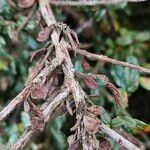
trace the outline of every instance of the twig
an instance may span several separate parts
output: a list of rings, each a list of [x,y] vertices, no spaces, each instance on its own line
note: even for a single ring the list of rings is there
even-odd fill
[[[125,138],[118,133],[106,126],[105,124],[101,123],[100,126],[100,130],[105,134],[114,140],[118,143],[123,146],[129,150],[140,150],[140,148],[139,148],[135,145],[133,144]]]
[[[37,76],[28,86],[24,88],[22,92],[15,97],[9,104],[5,107],[4,108],[0,113],[0,121],[1,121],[6,118],[6,116],[10,114],[16,107],[19,104],[28,97],[30,93],[28,92],[32,92],[32,89],[33,91],[36,85],[37,84],[42,83],[43,78],[44,79],[51,74],[54,69],[58,66],[59,66],[62,60],[61,60],[56,58],[52,60],[49,65],[44,68]]]
[[[63,90],[65,91],[63,91],[56,96],[50,104],[46,106],[46,107],[42,112],[44,116],[45,122],[45,123],[49,121],[49,119],[51,119],[52,114],[53,116],[54,111],[64,99],[68,96],[69,92],[69,90],[65,89]],[[22,135],[15,143],[10,146],[9,150],[18,150],[23,149],[25,145],[29,142],[32,137],[36,132],[36,130],[29,129],[25,131]],[[45,105],[46,101],[41,107],[42,109],[43,105]]]
[[[117,65],[123,66],[138,70],[138,71],[150,74],[150,69],[144,68],[137,65],[132,64],[125,62],[110,58],[106,57],[108,56],[95,54],[85,51],[87,50],[83,50],[77,49],[75,52],[87,57],[88,58],[92,60],[102,60],[102,61]]]
[[[84,0],[86,1],[60,1],[50,0],[49,3],[53,5],[56,5],[61,6],[59,5],[66,6],[88,6],[103,5],[109,5],[121,3],[126,2],[141,2],[146,0],[107,0],[93,1],[92,0],[88,1]]]

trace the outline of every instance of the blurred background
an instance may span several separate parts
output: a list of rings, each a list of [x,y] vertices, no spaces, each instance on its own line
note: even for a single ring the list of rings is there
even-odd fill
[[[138,3],[125,3],[114,6],[74,7],[58,7],[52,6],[55,16],[57,21],[65,22],[72,29],[78,34],[81,48],[94,53],[106,55],[109,57],[135,64],[145,67],[150,68],[150,1]],[[87,71],[85,71],[82,65],[83,58],[79,55],[75,56],[71,54],[72,60],[77,71],[99,73],[107,75],[110,79],[112,83],[116,85],[122,98],[122,102],[129,117],[123,120],[124,121],[113,122],[114,116],[117,112],[114,108],[113,103],[113,97],[110,92],[102,85],[97,90],[91,90],[85,87],[86,92],[90,94],[97,94],[101,96],[93,98],[93,102],[103,106],[107,111],[107,115],[103,117],[103,122],[113,127],[122,126],[127,131],[140,139],[149,150],[150,148],[150,99],[150,76],[128,68],[107,64],[100,61],[89,61],[88,59],[84,58],[90,65],[92,67]],[[19,26],[23,23],[27,16],[30,8],[26,9],[19,8],[18,6],[10,6],[9,1],[4,0],[0,0],[0,111],[14,97],[23,89],[28,73],[28,68],[32,65],[29,61],[31,53],[36,50],[42,47],[45,44],[37,42],[37,35],[40,30],[38,19],[39,15],[37,11],[32,17],[27,24],[24,29],[20,31],[18,40],[17,42],[14,33]],[[71,134],[69,130],[75,122],[75,118],[65,114],[56,118],[50,123],[48,123],[43,133],[39,134],[37,138],[33,138],[33,141],[25,148],[28,150],[49,150],[54,149],[59,150],[63,150],[67,149],[67,137]],[[0,143],[4,145],[8,145],[14,142],[29,125],[29,116],[23,111],[23,107],[21,104],[6,120],[0,123]],[[113,150],[117,150],[119,145],[111,140],[112,148]]]

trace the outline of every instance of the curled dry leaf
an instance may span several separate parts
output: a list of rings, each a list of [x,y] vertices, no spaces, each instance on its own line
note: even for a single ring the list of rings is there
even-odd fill
[[[36,57],[41,56],[41,55],[46,53],[47,51],[47,49],[46,48],[43,48],[39,49],[31,53],[30,63],[31,61],[32,63],[32,60]]]
[[[82,62],[82,66],[85,70],[89,70],[91,68],[89,63],[87,62],[85,58],[83,58]]]
[[[95,133],[91,134],[90,133],[89,141],[93,148],[94,149],[99,150],[99,142],[96,137]]]
[[[71,107],[70,108],[70,104],[67,100],[66,103],[66,108],[70,115],[73,115],[73,111]]]
[[[98,88],[98,85],[94,79],[90,76],[84,78],[84,83],[85,83],[87,87],[94,89]]]
[[[79,44],[79,42],[78,37],[75,31],[71,30],[70,29],[70,33],[72,38],[77,44],[78,46]]]
[[[86,114],[83,118],[83,122],[86,130],[89,132],[96,132],[97,131],[99,127],[100,121],[98,118],[93,118],[90,116],[86,116]]]
[[[95,115],[102,115],[104,112],[104,108],[101,106],[93,105],[87,108],[89,112]]]
[[[112,83],[108,82],[106,85],[110,90],[112,92],[115,99],[115,102],[116,106],[120,106],[121,104],[120,96],[118,90]]]
[[[73,141],[70,145],[69,143],[69,147],[68,150],[79,150],[80,146],[80,142],[78,138],[77,140]]]
[[[32,6],[34,4],[35,0],[18,0],[18,6],[23,8],[27,8]]]
[[[41,31],[38,33],[38,35],[37,40],[41,42],[46,41],[49,37],[52,31],[52,28],[51,27],[47,27],[45,28]]]
[[[29,112],[31,109],[29,102],[26,100],[24,102],[24,110],[25,112]]]
[[[43,114],[39,108],[34,104],[30,101],[28,101],[28,103],[30,106],[30,111],[28,113],[30,117],[30,121],[32,126],[32,129],[37,130],[38,130],[42,131],[44,127],[44,118]]]
[[[111,150],[111,145],[109,141],[105,139],[99,142],[99,150]]]
[[[80,140],[78,139],[76,139],[76,134],[72,134],[74,135],[70,135],[67,140],[67,141],[69,145],[68,150],[78,150],[80,146]]]
[[[49,85],[47,84],[43,84],[41,85],[36,85],[35,89],[31,92],[31,97],[34,99],[45,99],[47,97],[49,90]]]

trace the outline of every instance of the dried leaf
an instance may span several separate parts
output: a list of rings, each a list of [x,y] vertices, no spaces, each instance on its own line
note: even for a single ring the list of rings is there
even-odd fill
[[[100,122],[98,118],[93,118],[89,116],[84,116],[83,118],[83,122],[86,130],[89,132],[96,132],[98,130]]]
[[[59,34],[59,43],[63,37],[64,33],[64,31],[62,29]]]
[[[52,28],[48,27],[44,28],[42,31],[41,30],[38,34],[37,40],[41,42],[46,41],[49,37],[52,31]]]
[[[46,48],[42,48],[40,49],[39,49],[31,53],[31,56],[30,61],[31,63],[33,59],[38,56],[42,56],[41,55],[46,53],[47,49]]]
[[[32,6],[34,4],[35,0],[18,0],[18,6],[23,8],[27,8]]]
[[[91,144],[93,148],[97,150],[99,150],[99,142],[96,137],[95,134],[90,134],[89,136],[90,146]]]
[[[84,78],[84,83],[85,83],[87,87],[94,89],[98,88],[98,85],[94,79],[90,76]]]
[[[82,66],[85,70],[89,70],[91,67],[89,63],[87,62],[85,58],[83,58],[82,62]]]
[[[29,102],[26,100],[24,102],[24,110],[25,112],[29,112],[31,109]]]
[[[45,99],[47,96],[49,91],[49,87],[48,84],[44,84],[40,85],[37,85],[31,94],[31,97],[34,99]]]
[[[28,102],[30,106],[30,111],[28,112],[29,114],[32,127],[32,129],[37,130],[38,130],[42,131],[44,127],[44,118],[43,114],[39,108],[34,104],[30,101],[28,101]]]
[[[99,142],[99,150],[111,150],[111,145],[109,141],[105,139]]]
[[[66,103],[66,108],[70,115],[73,115],[73,112],[71,106],[70,108],[70,104],[67,100]]]
[[[118,90],[112,83],[108,82],[106,85],[111,91],[112,92],[115,99],[115,102],[116,106],[120,106],[121,105],[120,101],[121,103],[120,99],[120,96]]]
[[[75,32],[72,30],[70,30],[70,33],[72,37],[77,44],[79,44],[78,36],[77,36],[76,32]]]
[[[69,31],[67,33],[67,37],[69,42],[72,49],[75,50],[77,49],[77,45],[76,40],[75,42],[71,35]]]
[[[91,113],[93,113],[95,115],[102,115],[104,112],[104,108],[101,106],[93,105],[87,108],[90,112]]]
[[[78,150],[80,146],[80,143],[79,139],[76,139],[76,134],[69,136],[67,140],[67,141],[69,145],[69,146],[68,150]]]
[[[79,138],[78,140],[76,140],[72,143],[70,144],[68,150],[79,150],[80,144]]]

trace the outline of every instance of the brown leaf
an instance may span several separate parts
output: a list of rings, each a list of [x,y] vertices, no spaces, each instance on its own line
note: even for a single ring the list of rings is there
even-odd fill
[[[38,34],[37,40],[41,42],[46,41],[49,37],[52,31],[52,28],[48,27],[44,28],[42,31],[41,30]]]
[[[75,42],[71,35],[69,31],[68,30],[67,34],[66,38],[67,37],[71,47],[73,50],[76,50],[78,46],[76,42],[76,40]]]
[[[92,144],[93,149],[99,150],[99,142],[96,137],[95,134],[95,133],[91,134],[87,137],[89,137],[89,142],[91,146]]]
[[[78,150],[80,146],[80,143],[79,139],[76,139],[76,134],[69,136],[67,140],[67,141],[69,145],[69,146],[68,150]]]
[[[106,85],[110,90],[112,92],[115,99],[115,102],[116,106],[120,106],[121,105],[120,101],[121,103],[120,96],[118,90],[112,83],[108,82]]]
[[[18,6],[23,8],[27,8],[32,6],[34,4],[35,0],[18,0]]]
[[[41,55],[46,53],[47,49],[46,48],[42,48],[40,49],[39,49],[31,53],[31,56],[30,61],[31,63],[33,59],[38,56],[42,56]]]
[[[71,30],[70,29],[70,33],[75,42],[79,45],[79,42],[78,37],[75,31]]]
[[[70,108],[70,104],[67,100],[66,103],[66,108],[70,115],[73,115],[73,112],[71,106]]]
[[[83,122],[86,130],[89,132],[96,132],[98,130],[100,122],[98,118],[94,118],[90,116],[86,116],[86,114],[83,118]]]
[[[72,143],[70,144],[68,150],[79,150],[80,144],[79,138],[78,140],[76,140]]]
[[[32,78],[36,73],[38,69],[38,67],[34,67],[32,66],[28,68],[28,77],[25,83],[25,85],[31,80],[29,79],[33,79]]]
[[[37,130],[38,130],[42,131],[44,127],[44,118],[43,114],[39,108],[34,104],[30,101],[28,101],[28,102],[30,106],[30,111],[28,112],[29,114],[32,127],[32,129]]]
[[[82,62],[82,66],[85,70],[89,70],[91,67],[89,63],[87,62],[85,58],[83,58]]]
[[[48,84],[44,84],[40,85],[37,85],[31,94],[31,97],[34,99],[45,99],[47,96],[49,91],[49,87]]]
[[[98,88],[98,85],[94,79],[90,76],[84,78],[84,83],[85,83],[87,87],[94,89]]]
[[[99,150],[111,150],[111,145],[109,141],[105,139],[99,142]]]
[[[63,37],[64,33],[62,29],[59,34],[59,43]]]
[[[95,115],[102,115],[104,112],[104,108],[101,106],[93,105],[87,108],[89,111],[89,112],[94,114]]]

